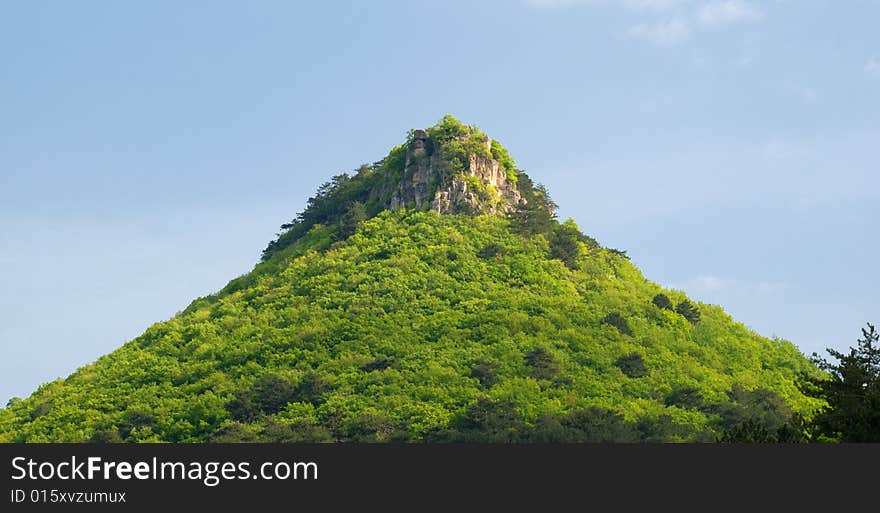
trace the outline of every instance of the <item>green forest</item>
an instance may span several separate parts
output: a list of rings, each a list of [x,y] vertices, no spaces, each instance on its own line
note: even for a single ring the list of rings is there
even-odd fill
[[[493,140],[490,151],[528,202],[505,215],[446,215],[412,209],[388,210],[391,185],[402,178],[409,139],[380,161],[332,178],[268,247],[256,267],[211,296],[199,298],[172,319],[154,324],[139,337],[63,379],[43,385],[26,399],[12,399],[0,413],[0,442],[802,442],[877,441],[880,406],[880,353],[874,328],[870,324],[851,353],[831,352],[832,361],[805,356],[791,342],[759,336],[716,306],[693,301],[680,291],[665,289],[645,278],[623,251],[603,247],[572,220],[558,221],[549,191],[518,169],[505,148]],[[448,154],[450,174],[466,173],[460,157],[482,149],[471,141],[482,133],[447,116],[428,133]]]

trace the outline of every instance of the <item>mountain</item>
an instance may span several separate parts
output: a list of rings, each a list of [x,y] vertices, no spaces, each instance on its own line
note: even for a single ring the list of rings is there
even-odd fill
[[[558,222],[549,192],[516,167],[507,150],[480,131],[448,116],[431,128],[413,131],[381,161],[331,178],[265,250],[260,264],[215,294],[197,299],[172,319],[152,325],[144,334],[62,380],[43,385],[26,400],[13,399],[0,413],[0,442],[407,441],[528,442],[601,441],[714,441],[756,426],[783,441],[798,440],[800,418],[809,418],[822,404],[800,392],[799,382],[819,372],[790,342],[766,339],[736,322],[719,307],[690,301],[683,293],[648,281],[622,251],[602,247],[571,220]]]

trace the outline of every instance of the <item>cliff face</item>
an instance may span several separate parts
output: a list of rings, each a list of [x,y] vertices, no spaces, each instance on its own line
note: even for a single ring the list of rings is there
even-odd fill
[[[470,153],[465,156],[466,162],[457,169],[450,152],[444,151],[444,146],[431,138],[426,130],[415,130],[407,151],[403,177],[392,193],[390,209],[411,208],[434,211],[443,214],[507,213],[525,201],[498,161],[490,157]],[[485,136],[486,154],[491,155],[491,140]]]

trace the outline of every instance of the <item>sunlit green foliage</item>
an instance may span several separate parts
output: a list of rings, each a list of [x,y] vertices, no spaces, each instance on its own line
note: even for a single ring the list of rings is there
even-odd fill
[[[429,212],[383,212],[359,224],[350,237],[336,241],[333,218],[316,216],[297,244],[284,247],[216,294],[198,299],[173,319],[152,325],[144,334],[65,379],[44,385],[31,396],[0,411],[0,441],[192,442],[209,441],[636,441],[713,441],[732,429],[748,430],[750,421],[775,434],[795,412],[808,416],[823,402],[804,396],[796,385],[800,375],[818,372],[791,343],[762,338],[714,306],[699,304],[700,322],[693,324],[680,314],[656,307],[652,300],[661,292],[680,305],[687,297],[649,282],[625,257],[577,238],[570,265],[554,258],[547,232],[524,236],[503,216],[442,216]]]
[[[262,260],[266,261],[281,250],[298,243],[315,225],[323,225],[329,230],[334,240],[343,240],[352,234],[359,223],[390,207],[393,190],[404,176],[408,146],[413,143],[414,132],[410,131],[404,144],[395,146],[385,158],[377,162],[360,166],[353,174],[341,173],[319,187],[316,195],[309,198],[305,209],[293,220],[281,226],[282,231],[263,251]],[[466,125],[451,115],[446,115],[435,125],[427,130],[429,152],[439,151],[441,172],[435,177],[432,193],[440,186],[447,186],[456,178],[466,181],[479,196],[483,204],[493,206],[501,200],[496,189],[467,174],[471,157],[495,158],[509,178],[528,199],[538,197],[533,207],[547,204],[542,200],[547,191],[541,185],[534,191],[531,182],[518,183],[518,173],[513,160],[505,148],[494,139],[489,145],[489,137],[476,126]]]
[[[447,114],[436,124],[427,130],[428,136],[434,141],[439,144],[444,144],[453,140],[462,138],[468,136],[472,133],[472,129],[451,115]]]
[[[498,141],[493,139],[491,142],[491,154],[493,159],[497,160],[505,172],[507,177],[513,184],[517,184],[518,180],[518,176],[515,164],[507,149],[502,146]]]
[[[263,262],[216,293],[195,301],[174,318],[150,327],[143,335],[67,378],[43,386],[27,399],[12,398],[0,414],[0,442],[394,442],[398,441],[479,442],[792,441],[804,438],[803,423],[831,396],[806,397],[799,386],[819,380],[819,371],[788,342],[764,339],[733,320],[718,307],[694,304],[679,291],[665,290],[645,279],[623,251],[602,247],[570,220],[560,224],[548,190],[517,169],[507,150],[477,129],[447,116],[429,130],[425,153],[439,149],[447,168],[440,180],[458,177],[488,205],[501,200],[497,192],[473,176],[462,175],[473,156],[496,159],[526,201],[506,217],[482,215],[441,216],[432,212],[387,211],[393,188],[401,179],[414,133],[383,160],[325,182],[303,210],[263,252]]]

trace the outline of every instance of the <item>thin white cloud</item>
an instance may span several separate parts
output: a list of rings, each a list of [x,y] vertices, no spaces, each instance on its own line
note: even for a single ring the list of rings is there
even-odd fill
[[[776,293],[785,289],[786,287],[785,283],[773,282],[758,282],[747,285],[747,291],[756,295],[768,295]]]
[[[646,41],[659,46],[672,46],[687,40],[696,28],[705,31],[712,30],[740,22],[761,18],[763,13],[748,0],[524,0],[527,5],[535,8],[548,9],[568,8],[580,6],[610,5],[625,9],[636,19],[627,34],[635,39]]]
[[[682,4],[684,0],[622,0],[622,3],[627,7],[633,10],[642,11],[667,11]]]
[[[622,6],[634,11],[655,11],[653,12],[665,11],[687,2],[689,0],[525,0],[525,4],[532,7],[549,9],[558,8],[565,8],[585,5],[608,4]]]
[[[525,0],[527,5],[538,8],[545,8],[549,9],[558,8],[570,7],[578,5],[591,4],[595,3],[595,0]]]
[[[629,35],[635,38],[649,41],[660,46],[671,46],[679,43],[687,39],[690,34],[690,29],[688,25],[684,20],[678,19],[672,19],[656,23],[640,24],[632,27],[629,31]]]
[[[718,0],[706,3],[700,6],[696,14],[696,19],[699,24],[704,27],[714,27],[757,18],[761,16],[760,12],[750,4],[742,0]]]
[[[870,77],[876,78],[880,78],[880,59],[876,56],[871,56],[867,61],[864,67],[864,72]]]
[[[804,87],[801,92],[801,96],[802,100],[806,103],[811,104],[815,103],[820,100],[820,93],[811,87]]]
[[[797,149],[789,142],[778,139],[774,139],[765,143],[762,149],[763,155],[766,160],[773,161],[779,161],[791,158],[793,156],[797,153]]]
[[[718,292],[765,296],[771,295],[786,289],[786,284],[778,282],[759,281],[755,282],[722,277],[715,275],[708,274],[696,276],[683,283],[668,283],[666,288],[684,291],[699,296],[703,294],[713,295]]]
[[[712,275],[702,275],[695,278],[692,283],[697,288],[705,290],[717,290],[725,288],[728,284],[725,279]]]

